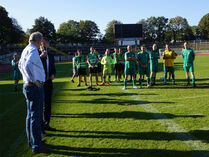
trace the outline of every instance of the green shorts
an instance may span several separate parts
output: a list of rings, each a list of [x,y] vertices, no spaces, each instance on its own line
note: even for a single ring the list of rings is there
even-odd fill
[[[140,75],[149,75],[150,73],[150,69],[148,65],[146,68],[144,68],[139,66],[138,69],[139,67],[138,71]]]
[[[174,71],[174,67],[173,66],[171,67],[165,67],[164,65],[163,70],[165,72],[169,72],[173,73]]]
[[[150,66],[150,72],[158,72],[158,63],[151,63]]]
[[[125,67],[124,74],[125,75],[136,75],[136,67],[135,66],[131,68],[129,68]]]
[[[185,73],[186,72],[194,72],[194,65],[188,65],[190,66],[184,66],[183,68]]]
[[[103,69],[103,74],[111,74],[112,72],[112,68],[110,67],[106,68]]]

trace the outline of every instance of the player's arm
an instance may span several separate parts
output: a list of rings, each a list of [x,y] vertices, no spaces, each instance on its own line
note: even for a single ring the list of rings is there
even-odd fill
[[[136,61],[136,57],[132,57],[131,59],[132,61]]]
[[[130,58],[132,57],[127,57],[127,54],[125,54],[125,61],[130,61]]]
[[[157,59],[160,59],[160,54],[158,50],[158,55]]]
[[[75,57],[74,62],[75,66],[77,66],[77,59]]]
[[[165,59],[167,59],[166,55],[165,57],[165,52],[163,52],[162,58]]]
[[[89,60],[89,57],[87,55],[87,62],[91,67],[91,64]]]
[[[110,60],[110,64],[114,64],[114,61],[111,57]]]
[[[145,67],[144,66],[140,61],[140,57],[138,55],[137,58],[138,63],[141,67]]]
[[[12,60],[11,64],[13,68],[14,66],[15,68],[16,63]]]
[[[101,64],[104,65],[105,64],[105,60],[104,59],[105,57],[103,57],[101,61]]]
[[[185,50],[182,50],[181,54],[183,59],[184,59],[184,55],[183,51]]]
[[[174,50],[172,53],[172,55],[171,59],[176,59],[177,55],[177,52],[176,54]]]

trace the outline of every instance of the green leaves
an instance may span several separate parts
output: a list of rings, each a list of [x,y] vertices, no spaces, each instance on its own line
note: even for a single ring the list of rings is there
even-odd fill
[[[42,17],[38,17],[40,18],[35,19],[35,23],[32,28],[33,29],[29,29],[29,33],[32,33],[38,31],[42,33],[44,37],[47,37],[48,39],[53,41],[56,40],[56,31],[54,27],[54,24],[46,18]]]
[[[61,24],[60,25],[59,29],[58,29],[57,33],[59,37],[58,41],[62,43],[90,43],[94,41],[99,33],[100,33],[100,31],[97,25],[94,21],[86,20],[82,20],[79,22],[72,20],[67,21],[69,22],[65,22]]]
[[[201,19],[198,25],[198,28],[201,34],[201,37],[204,39],[209,39],[209,13],[205,15],[201,18]]]
[[[24,37],[24,32],[22,30],[21,26],[20,26],[15,18],[12,18],[8,17],[8,13],[5,9],[4,7],[0,6],[0,44],[6,44],[10,43],[10,44],[14,43],[18,43],[22,42],[22,41]]]

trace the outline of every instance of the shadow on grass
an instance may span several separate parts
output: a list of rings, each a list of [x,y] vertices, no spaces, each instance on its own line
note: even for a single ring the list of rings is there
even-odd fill
[[[201,118],[205,116],[199,115],[177,115],[166,113],[158,113],[144,112],[128,111],[124,111],[122,112],[110,112],[92,113],[75,114],[61,113],[57,113],[52,115],[52,117],[59,118],[130,118],[138,120],[145,120],[160,119],[164,119],[181,118]]]
[[[47,145],[51,150],[50,154],[63,155],[71,156],[96,157],[126,157],[130,156],[135,157],[178,157],[176,156],[185,157],[194,157],[198,155],[198,153],[204,154],[209,153],[209,151],[196,150],[194,151],[179,151],[175,150],[157,149],[133,149],[129,148],[125,149],[113,148],[88,148],[82,147],[84,148],[66,146],[58,145]]]
[[[74,96],[87,96],[85,97],[94,96],[92,97],[97,96],[104,96],[119,97],[129,96],[144,95],[159,95],[155,93],[151,93],[151,92],[149,93],[93,93],[95,94],[89,93],[82,93],[78,94],[72,93],[58,93],[57,95],[63,96],[67,95]]]
[[[86,88],[71,88],[67,89],[59,89],[59,91],[84,91],[88,89]]]
[[[207,131],[204,132],[200,131],[200,130],[189,132],[153,132],[123,132],[105,131],[70,131],[60,130],[56,130],[56,134],[52,134],[50,133],[46,135],[53,136],[63,137],[76,138],[100,138],[117,139],[136,140],[153,140],[162,141],[167,140],[165,141],[178,140],[182,141],[195,140],[200,140],[209,139],[207,138],[202,138],[199,136],[203,133],[205,134],[209,132]],[[191,134],[193,134],[197,137],[200,137],[200,138],[193,139],[195,138],[191,137]],[[65,133],[72,133],[71,135],[69,134],[62,134]]]
[[[172,83],[167,83],[167,85],[162,85],[162,84],[155,86],[151,87],[154,89],[194,89],[194,90],[197,89],[202,89],[209,88],[209,83],[196,83],[196,87],[194,88],[191,86],[193,85],[188,86],[187,87],[185,82],[184,84],[176,82],[176,85],[172,85]]]
[[[53,102],[57,103],[74,104],[72,103],[78,104],[76,103],[91,104],[108,104],[125,105],[140,105],[144,104],[155,103],[155,104],[160,103],[173,104],[176,102],[160,101],[162,102],[158,101],[150,101],[134,100],[127,100],[117,99],[101,98],[103,99],[99,98],[98,99],[86,100],[56,100]]]

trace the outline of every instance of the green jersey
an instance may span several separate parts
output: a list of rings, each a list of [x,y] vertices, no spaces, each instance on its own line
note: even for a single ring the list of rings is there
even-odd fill
[[[96,64],[98,59],[98,55],[95,53],[89,53],[88,55],[88,59],[91,65],[95,65]]]
[[[13,70],[19,71],[18,64],[17,63],[18,61],[13,59],[11,63],[12,65]]]
[[[102,56],[99,52],[98,55],[97,53],[98,59],[101,58],[102,58]],[[98,63],[101,63],[101,61],[102,60],[98,60]]]
[[[150,64],[157,63],[158,63],[158,60],[160,57],[159,51],[151,51],[149,55],[150,59]]]
[[[77,69],[82,68],[86,68],[87,66],[86,62],[85,61],[85,57],[82,55],[81,57],[77,56],[75,57],[76,65]]]
[[[117,64],[118,63],[117,58],[117,57],[116,53],[113,53],[112,56],[113,60],[113,64]]]
[[[182,56],[184,60],[184,66],[189,66],[193,65],[193,63],[195,56],[195,51],[194,53],[193,49],[189,48],[190,49],[183,49],[182,52]]]
[[[123,61],[118,61],[119,64],[125,64],[124,58],[124,54],[122,54],[118,53],[117,57],[118,55],[118,59],[122,60]]]
[[[126,59],[131,58],[129,57],[134,58],[136,58],[136,56],[135,52],[131,51],[133,52],[127,52],[125,53],[125,67],[128,68],[135,68],[136,64],[136,61],[127,61]]]
[[[149,53],[145,51],[145,52],[140,51],[137,55],[137,61],[140,61],[141,63],[141,64],[145,65],[149,63],[149,58],[150,60],[149,55]]]

